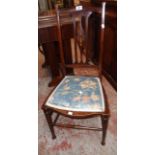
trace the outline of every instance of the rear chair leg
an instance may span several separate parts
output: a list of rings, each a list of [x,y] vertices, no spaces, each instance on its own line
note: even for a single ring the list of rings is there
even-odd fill
[[[54,125],[52,119],[52,114],[53,112],[52,111],[48,109],[44,109],[44,113],[49,126],[50,130],[52,134],[52,138],[55,139],[56,137],[54,130]]]
[[[101,116],[102,128],[102,140],[101,144],[104,145],[105,145],[105,139],[107,130],[109,117]]]

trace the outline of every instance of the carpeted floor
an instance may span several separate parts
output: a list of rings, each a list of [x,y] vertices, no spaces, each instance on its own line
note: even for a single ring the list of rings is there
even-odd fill
[[[101,145],[101,139],[102,135],[101,132],[95,131],[81,130],[61,128],[55,127],[55,131],[57,138],[54,140],[52,140],[50,131],[41,108],[41,106],[47,97],[50,92],[53,88],[49,88],[47,83],[51,80],[50,75],[51,77],[50,72],[48,68],[42,69],[44,68],[41,68],[42,63],[44,62],[42,54],[39,51],[39,59],[38,64],[39,62],[38,72],[39,78],[38,76],[39,87],[38,85],[39,90],[38,94],[39,98],[38,115],[39,119],[38,126],[39,133],[38,137],[38,141],[39,155],[116,155],[117,153],[117,116],[116,112],[117,108],[117,94],[116,92],[105,78],[103,76],[103,83],[108,98],[108,102],[110,110],[111,115],[109,123],[108,130],[106,138],[106,145],[104,146]],[[61,116],[58,121],[62,122],[78,124],[87,125],[93,126],[94,125],[101,127],[101,122],[100,118],[93,118],[85,120],[72,120],[67,118],[67,119]]]

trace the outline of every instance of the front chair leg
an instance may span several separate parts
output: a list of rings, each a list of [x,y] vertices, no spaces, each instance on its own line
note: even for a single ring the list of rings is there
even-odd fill
[[[44,113],[49,126],[50,130],[52,134],[52,138],[55,139],[56,137],[54,130],[54,127],[52,119],[52,114],[53,112],[52,111],[48,109],[44,109]]]
[[[102,140],[101,144],[104,145],[105,145],[105,139],[108,125],[108,122],[109,118],[105,116],[101,116],[102,128]]]

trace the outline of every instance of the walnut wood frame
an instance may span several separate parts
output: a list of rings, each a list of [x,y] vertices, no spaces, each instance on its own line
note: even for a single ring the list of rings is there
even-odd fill
[[[105,111],[103,112],[84,112],[74,111],[72,115],[69,115],[68,110],[59,109],[50,107],[45,104],[46,102],[43,104],[42,108],[43,110],[50,129],[52,134],[52,138],[55,139],[56,137],[54,130],[54,126],[71,128],[78,129],[85,129],[89,130],[102,131],[102,139],[101,144],[104,145],[105,143],[105,138],[108,125],[108,122],[110,114],[107,102],[107,98],[103,86],[102,86],[105,102]],[[60,115],[64,115],[63,116],[75,119],[82,119],[96,117],[100,117],[101,119],[101,123],[102,127],[101,128],[91,127],[76,125],[63,124],[57,123],[57,121]],[[79,67],[82,65],[83,68],[85,64],[87,67],[89,62],[88,61],[85,62],[87,63],[83,64],[81,63],[70,65],[67,66],[65,63],[63,49],[61,31],[60,16],[58,7],[56,6],[57,17],[58,33],[58,37],[60,49],[61,63],[62,70],[64,75],[63,75],[64,77],[66,73],[65,69],[69,67],[69,68]],[[100,49],[100,55],[99,66],[97,67],[99,71],[99,77],[101,81],[102,79],[101,75],[102,70],[103,48],[104,37],[105,19],[105,3],[103,3],[102,6],[102,19],[101,30]],[[81,12],[81,13],[85,12],[85,14],[87,17],[91,14],[90,11],[84,10],[79,12]],[[57,114],[54,120],[53,120],[52,116],[54,112]],[[86,60],[89,60],[88,59],[89,55],[89,54],[86,53]],[[86,33],[88,30],[88,23],[86,26]],[[56,88],[55,86],[54,90]]]

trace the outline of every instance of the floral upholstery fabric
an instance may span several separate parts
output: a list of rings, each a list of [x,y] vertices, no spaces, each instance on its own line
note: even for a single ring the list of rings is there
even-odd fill
[[[52,93],[46,103],[47,106],[54,107],[59,109],[63,109],[75,111],[85,111],[89,112],[93,111],[104,111],[104,100],[103,96],[102,87],[99,78],[95,77],[77,76],[65,76],[65,77]]]

